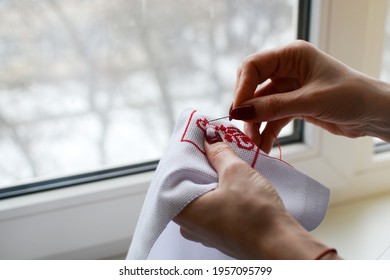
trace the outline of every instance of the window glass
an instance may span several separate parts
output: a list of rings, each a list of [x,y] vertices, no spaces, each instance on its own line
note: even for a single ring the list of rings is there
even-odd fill
[[[193,1],[171,0],[119,0],[115,1],[97,0],[5,0],[0,2],[0,187],[36,180],[74,174],[106,168],[155,160],[161,157],[179,113],[188,106],[208,114],[219,116],[225,115],[232,101],[237,66],[247,55],[263,49],[281,45],[296,38],[296,28],[298,1],[290,0],[242,0],[201,0]],[[283,135],[293,133],[291,126],[286,128]]]

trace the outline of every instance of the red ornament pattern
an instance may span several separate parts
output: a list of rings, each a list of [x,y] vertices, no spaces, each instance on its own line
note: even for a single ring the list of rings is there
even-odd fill
[[[217,131],[222,132],[219,134],[222,134],[226,141],[230,142],[230,143],[234,142],[240,148],[248,150],[252,150],[256,147],[252,140],[237,128],[233,126],[229,126],[210,124],[207,119],[203,118],[204,119],[198,119],[196,120],[196,124],[199,128],[205,132],[207,127],[211,126]]]
[[[253,158],[250,163],[248,162],[251,167],[255,167],[258,157],[261,156],[267,157],[273,160],[278,160],[292,167],[291,165],[284,161],[280,158],[275,158],[261,152],[259,148],[253,143],[249,137],[248,137],[238,129],[232,126],[227,126],[222,125],[210,124],[206,118],[202,118],[196,119],[194,117],[196,110],[194,110],[190,115],[186,125],[182,136],[179,142],[186,142],[191,144],[197,149],[204,155],[206,155],[202,143],[197,141],[203,141],[203,139],[194,140],[196,138],[187,138],[187,132],[190,126],[190,124],[195,125],[205,133],[207,127],[211,126],[215,129],[220,132],[220,134],[226,141],[231,143],[235,143],[237,147],[250,151],[253,151]]]

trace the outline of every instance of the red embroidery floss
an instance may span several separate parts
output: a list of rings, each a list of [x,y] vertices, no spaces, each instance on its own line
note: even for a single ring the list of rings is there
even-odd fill
[[[278,138],[274,130],[273,133],[274,139],[279,151],[279,158],[282,162],[282,151],[281,146],[278,140]]]
[[[202,119],[197,119],[196,122],[197,125],[201,130],[206,131],[207,126],[213,125],[214,129],[222,133],[225,140],[231,143],[234,142],[239,147],[243,149],[249,150],[253,150],[255,147],[255,145],[250,138],[240,131],[240,130],[233,126],[226,127],[223,125],[217,125],[211,124],[207,121],[208,120],[204,118]]]

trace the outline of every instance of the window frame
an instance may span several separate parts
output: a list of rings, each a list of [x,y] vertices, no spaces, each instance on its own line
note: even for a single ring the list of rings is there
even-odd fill
[[[357,70],[373,77],[379,78],[382,65],[382,59],[384,43],[385,26],[387,13],[387,0],[357,2],[352,0],[339,1],[333,0],[313,2],[313,16],[317,15],[318,21],[313,21],[312,30],[312,43],[329,54]],[[336,204],[371,196],[381,193],[389,192],[388,173],[390,166],[390,152],[384,152],[376,155],[372,137],[364,137],[353,139],[332,135],[315,127],[319,132],[320,146],[319,153],[323,163],[330,168],[330,172],[324,170],[323,174],[328,177],[327,182],[331,182],[332,203]],[[323,177],[318,172],[313,171],[313,176]],[[348,21],[344,20],[348,15]]]
[[[375,145],[375,149],[374,147],[375,153],[376,154],[378,154],[388,152],[390,151],[390,144],[388,143],[378,143],[376,144]]]

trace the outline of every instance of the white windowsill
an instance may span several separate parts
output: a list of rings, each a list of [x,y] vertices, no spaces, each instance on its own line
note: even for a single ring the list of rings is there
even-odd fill
[[[343,258],[348,259],[359,259],[366,260],[385,259],[390,260],[390,225],[388,217],[390,216],[390,192],[383,194],[352,202],[335,205],[329,209],[324,221],[314,232],[314,235],[330,247],[335,247]]]
[[[135,227],[148,185],[152,178],[153,172],[141,174],[67,188],[33,194],[3,200],[0,204],[0,252],[0,259],[102,259],[125,254],[130,242],[132,233]]]

